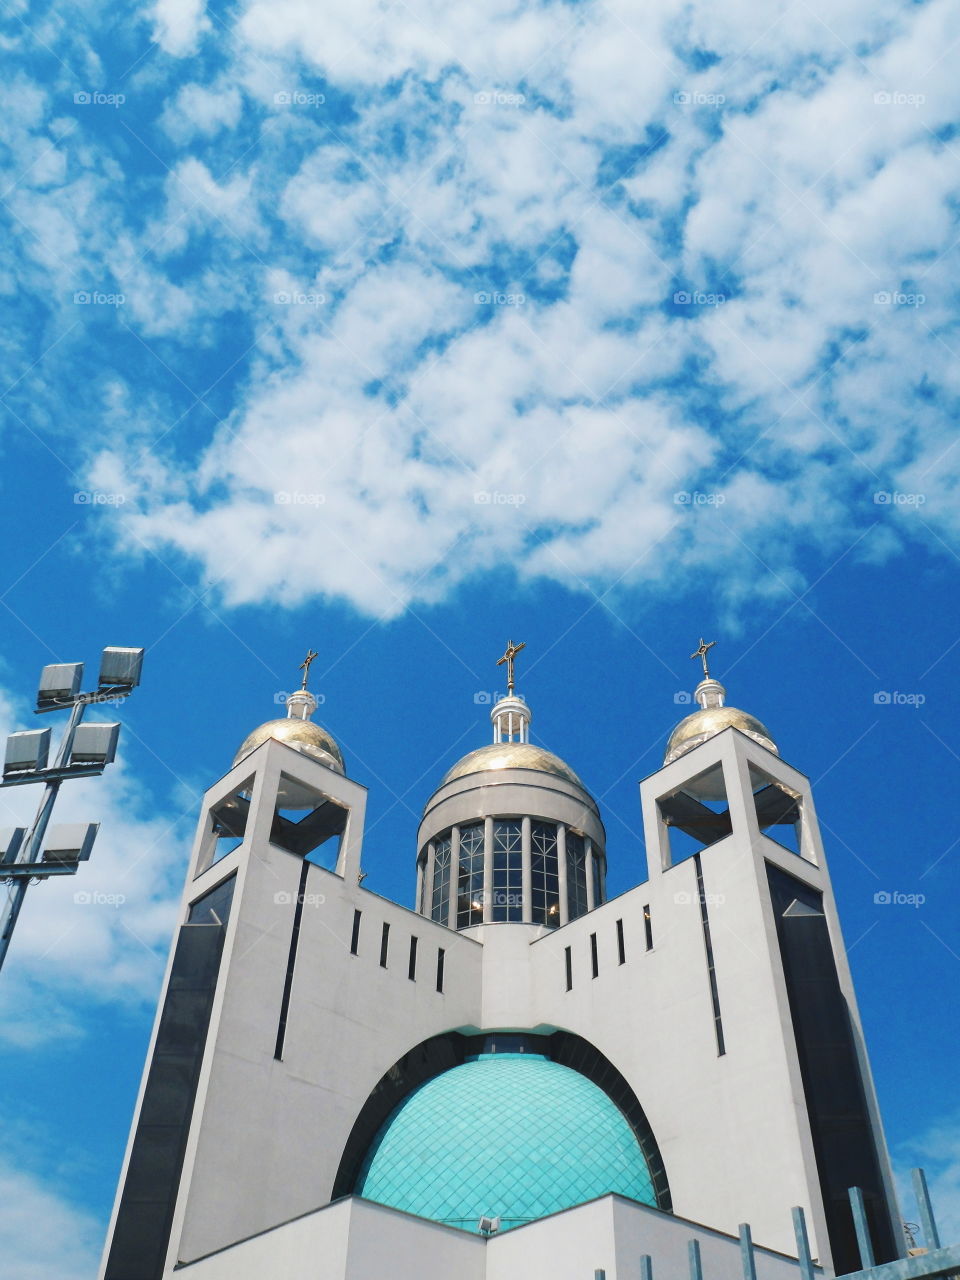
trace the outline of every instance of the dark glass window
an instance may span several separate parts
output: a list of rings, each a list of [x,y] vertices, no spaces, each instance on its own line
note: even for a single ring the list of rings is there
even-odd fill
[[[412,936],[410,942],[408,968],[408,978],[412,981],[416,979],[417,952],[418,940],[416,936]]]
[[[595,906],[599,906],[603,900],[603,879],[602,875],[603,867],[603,856],[598,849],[594,846],[592,860],[592,870],[594,901]]]
[[[221,953],[235,882],[234,875],[193,904],[178,937],[105,1272],[106,1280],[159,1280],[162,1273],[212,1007],[219,973]]]
[[[592,978],[597,978],[599,973],[598,952],[597,936],[595,932],[590,935],[591,959]]]
[[[448,923],[449,892],[451,869],[451,840],[448,836],[435,842],[435,850],[431,918],[435,921],[444,924]]]
[[[387,968],[388,956],[389,934],[390,926],[388,922],[384,922],[382,926],[382,932],[380,954],[380,967]]]
[[[461,928],[482,923],[484,894],[484,823],[475,823],[460,828],[460,835],[456,927]]]
[[[623,924],[623,920],[619,918],[616,922],[617,945],[618,953],[618,963],[622,966],[625,962],[625,944]]]
[[[358,955],[358,947],[362,912],[356,909],[354,913],[350,950],[353,955]]]
[[[838,1273],[856,1272],[861,1264],[848,1194],[851,1185],[861,1188],[877,1263],[889,1262],[899,1255],[891,1227],[891,1220],[857,1048],[857,1037],[838,974],[821,893],[769,863],[767,874],[816,1159],[834,1265]]]
[[[568,903],[569,920],[573,920],[587,912],[585,841],[583,836],[569,830],[566,834],[566,848]]]
[[[644,931],[645,937],[645,947],[647,951],[651,950],[653,946],[652,918],[649,904],[645,904],[643,908]]]
[[[436,988],[438,993],[443,993],[445,960],[445,952],[443,948],[439,948],[437,959]]]
[[[522,921],[522,829],[520,820],[502,820],[494,823],[493,854],[493,886],[492,919],[496,921]]]
[[[566,990],[571,991],[573,983],[572,976],[572,949],[568,945],[565,949],[565,970]]]
[[[560,923],[559,894],[559,875],[557,845],[557,830],[555,825],[534,821],[531,826],[532,914],[533,922],[556,928]]]

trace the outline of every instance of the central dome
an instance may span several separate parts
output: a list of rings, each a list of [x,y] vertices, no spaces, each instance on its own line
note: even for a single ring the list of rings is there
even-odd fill
[[[501,1218],[502,1228],[515,1227],[612,1192],[652,1206],[657,1204],[649,1167],[632,1127],[606,1093],[580,1073],[537,1054],[494,1053],[472,1058],[421,1085],[394,1110],[372,1143],[355,1186],[355,1194],[384,1205],[475,1232],[481,1217]]]
[[[583,783],[566,763],[550,751],[527,742],[497,742],[472,751],[455,764],[442,778],[440,786],[454,780],[476,772],[520,768],[540,771],[560,777],[585,790]]]

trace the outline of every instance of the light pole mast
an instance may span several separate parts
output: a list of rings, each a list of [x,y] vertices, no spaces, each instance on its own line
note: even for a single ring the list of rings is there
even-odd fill
[[[103,650],[97,691],[80,693],[83,663],[55,664],[42,668],[35,714],[70,708],[70,716],[52,766],[47,767],[51,729],[18,732],[8,736],[1,788],[43,782],[44,792],[31,828],[15,828],[0,839],[0,878],[10,886],[7,901],[0,919],[0,964],[2,968],[30,881],[56,875],[75,874],[81,862],[89,858],[99,824],[69,824],[53,828],[47,841],[50,818],[62,782],[67,778],[99,776],[115,758],[120,724],[81,724],[87,706],[98,703],[115,703],[128,696],[139,683],[144,650],[112,647]]]

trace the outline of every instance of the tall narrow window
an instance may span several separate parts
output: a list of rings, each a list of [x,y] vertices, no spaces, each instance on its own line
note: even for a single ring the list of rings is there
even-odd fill
[[[623,919],[618,919],[616,922],[617,948],[618,952],[618,963],[622,966],[625,962],[625,945],[623,923]]]
[[[282,1060],[295,964],[297,955],[304,903],[306,895],[306,883],[310,865],[305,859],[301,866],[298,891],[295,903],[285,979],[282,993],[274,1057],[278,1060]]]
[[[443,948],[439,948],[437,960],[436,987],[437,992],[442,993],[444,984],[444,968],[445,952]]]
[[[418,940],[416,936],[411,936],[410,943],[408,969],[408,978],[412,981],[416,979],[417,950]]]
[[[476,823],[460,827],[459,862],[457,892],[457,913],[456,928],[463,928],[483,923],[484,877],[484,823]]]
[[[451,840],[449,835],[442,839],[438,839],[435,846],[434,873],[433,877],[431,919],[444,925],[448,922],[450,877],[451,873]]]
[[[701,919],[716,1037],[718,1056],[725,1055],[725,1042],[720,1005],[706,894],[705,893],[701,859],[700,854],[692,855],[695,868]]]
[[[592,871],[594,898],[594,902],[595,906],[599,906],[603,901],[603,877],[602,873],[603,869],[603,856],[595,845],[593,849],[592,866]]]
[[[390,926],[388,922],[384,922],[382,928],[382,932],[380,954],[380,966],[387,969],[389,933]]]
[[[522,920],[522,829],[520,820],[502,820],[494,822],[493,860],[493,888],[492,919],[497,922]]]
[[[649,952],[653,947],[652,918],[649,904],[645,904],[643,908],[644,931],[645,937],[645,949]]]
[[[587,910],[585,841],[583,836],[568,830],[566,834],[567,875],[568,889],[568,914],[571,921],[584,914]]]
[[[591,959],[592,977],[597,979],[599,972],[597,936],[595,932],[590,935]]]
[[[358,955],[358,948],[361,918],[362,914],[360,910],[355,910],[354,913],[351,939],[350,950],[351,954]]]
[[[554,824],[534,821],[531,825],[531,854],[532,922],[557,927],[560,922],[559,879],[557,844],[557,830]]]
[[[573,985],[572,976],[572,951],[570,946],[567,946],[564,953],[565,957],[565,970],[566,990],[570,991]]]

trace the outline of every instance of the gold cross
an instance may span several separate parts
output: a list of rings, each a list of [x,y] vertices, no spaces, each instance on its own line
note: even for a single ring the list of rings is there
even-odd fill
[[[304,662],[300,664],[299,669],[304,672],[301,688],[305,690],[307,687],[310,666],[317,657],[318,653],[309,648]]]
[[[514,676],[514,665],[516,656],[525,646],[525,641],[515,645],[512,640],[509,640],[504,655],[497,661],[496,665],[507,664],[508,686],[508,696],[512,696],[514,692],[515,681]]]
[[[704,679],[710,679],[707,658],[708,651],[718,642],[714,641],[705,643],[701,635],[699,648],[690,655],[691,659],[699,657],[702,661],[704,674]]]

